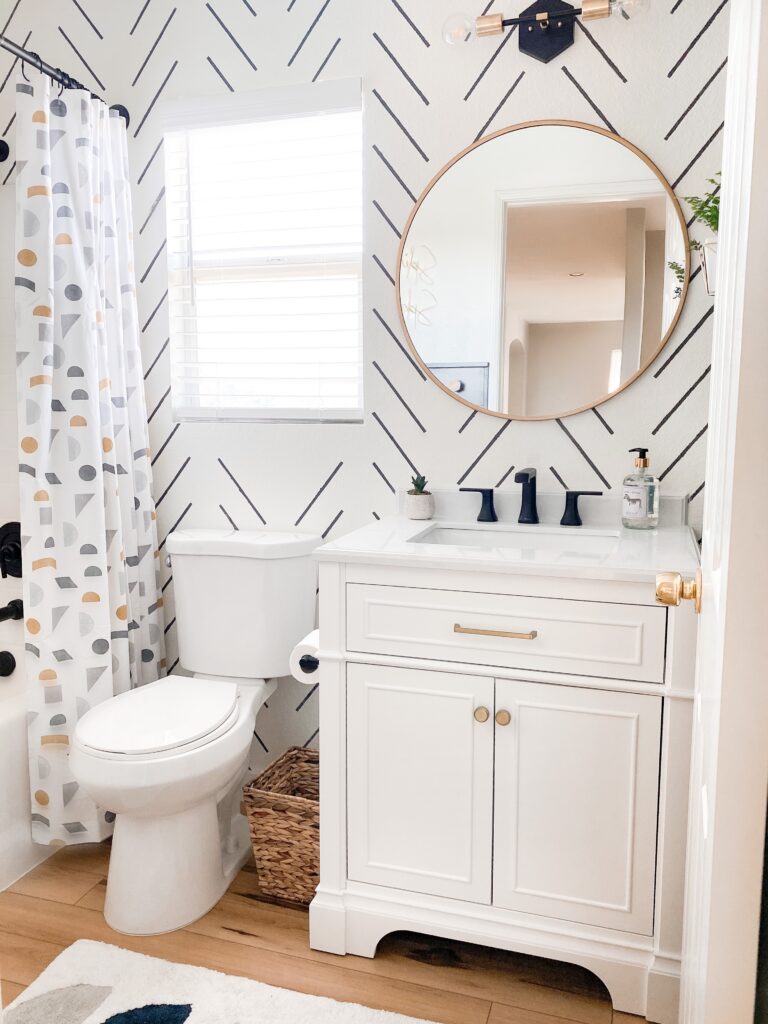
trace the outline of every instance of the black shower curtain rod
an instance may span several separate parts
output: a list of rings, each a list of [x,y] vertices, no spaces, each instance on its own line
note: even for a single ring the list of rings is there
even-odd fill
[[[27,63],[60,84],[67,89],[82,89],[89,92],[92,98],[105,102],[100,96],[61,69],[48,64],[42,60],[38,54],[24,49],[6,37],[0,34],[0,48],[7,50],[23,63]],[[130,121],[129,112],[124,106],[117,104],[110,107],[111,110],[116,110],[125,120],[127,126]],[[9,154],[9,147],[4,141],[0,140],[0,162],[6,160]]]

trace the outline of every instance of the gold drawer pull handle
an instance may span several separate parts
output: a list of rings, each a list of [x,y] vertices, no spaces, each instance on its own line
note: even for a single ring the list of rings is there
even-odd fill
[[[464,627],[457,623],[453,627],[454,633],[496,637],[527,640],[536,640],[538,633],[535,629],[528,632],[518,632],[504,631]]]
[[[500,710],[495,714],[495,719],[496,723],[500,726],[505,727],[509,725],[511,721],[511,713],[507,710]]]
[[[484,723],[488,721],[490,717],[490,713],[487,707],[480,706],[474,710],[474,719],[479,723]]]

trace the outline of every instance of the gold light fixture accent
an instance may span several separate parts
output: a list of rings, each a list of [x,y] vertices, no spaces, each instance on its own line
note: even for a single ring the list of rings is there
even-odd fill
[[[501,14],[494,14],[481,16],[477,18],[475,24],[477,36],[481,37],[499,34],[504,32],[503,17]]]
[[[611,0],[582,0],[581,13],[582,20],[595,20],[605,18],[611,16]]]

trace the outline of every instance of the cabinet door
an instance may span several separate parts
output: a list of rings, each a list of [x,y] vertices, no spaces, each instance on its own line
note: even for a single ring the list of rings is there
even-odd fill
[[[493,788],[493,680],[466,675],[381,666],[349,665],[347,671],[348,876],[353,880],[480,903],[490,903]],[[473,715],[478,708],[488,708],[488,720],[479,723]]]
[[[653,932],[653,916],[662,701],[659,697],[520,681],[496,680],[496,709],[511,713],[509,726],[496,725],[494,880],[494,906],[649,935]]]

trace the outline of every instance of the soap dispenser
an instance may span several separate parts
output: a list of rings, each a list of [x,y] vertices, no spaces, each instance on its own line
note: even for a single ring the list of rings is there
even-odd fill
[[[622,526],[632,529],[652,529],[659,525],[659,480],[649,470],[648,448],[633,448],[629,453],[636,453],[635,471],[626,476],[623,481],[622,506]]]

